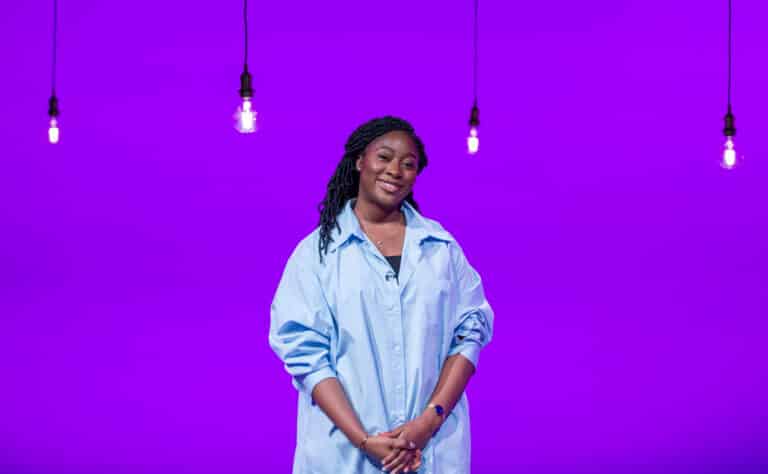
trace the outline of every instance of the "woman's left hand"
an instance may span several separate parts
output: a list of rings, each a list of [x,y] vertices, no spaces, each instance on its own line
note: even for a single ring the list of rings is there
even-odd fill
[[[413,442],[418,450],[422,450],[436,431],[440,424],[440,420],[432,413],[428,411],[414,419],[398,427],[391,431],[380,433],[380,435],[395,438],[401,438]],[[408,472],[408,466],[401,466],[403,454],[401,450],[396,450],[382,460],[382,465],[385,470],[394,474],[398,474],[401,472]]]

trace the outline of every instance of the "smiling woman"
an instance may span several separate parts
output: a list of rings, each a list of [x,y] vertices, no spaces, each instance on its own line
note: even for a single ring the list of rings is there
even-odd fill
[[[360,174],[360,194],[364,195],[367,201],[375,203],[377,207],[384,209],[394,207],[407,196],[411,193],[417,174],[417,158],[414,151],[416,147],[413,140],[408,134],[402,131],[391,131],[374,140],[368,147],[365,154],[356,159],[356,169]]]
[[[384,117],[369,121],[356,129],[349,138],[345,146],[345,153],[334,174],[328,184],[328,191],[320,207],[321,216],[319,234],[319,248],[321,261],[329,243],[332,239],[331,232],[338,226],[337,217],[349,199],[361,196],[364,201],[373,203],[385,212],[399,205],[405,200],[418,210],[418,206],[413,197],[413,186],[417,175],[421,173],[428,163],[423,143],[415,134],[411,125],[406,121],[393,117]],[[387,173],[387,167],[376,163],[395,161]],[[377,187],[383,187],[386,195],[374,192]],[[408,168],[398,171],[401,159]],[[382,220],[380,215],[370,220]],[[399,218],[395,215],[390,217]]]
[[[384,469],[389,472],[470,472],[470,437],[468,403],[463,392],[478,362],[479,351],[491,340],[493,312],[485,297],[480,277],[469,264],[456,240],[438,223],[421,215],[412,194],[416,179],[428,163],[423,144],[407,121],[385,116],[363,124],[348,138],[344,155],[328,185],[319,227],[299,243],[288,261],[271,306],[270,345],[284,363],[299,393],[298,437],[293,470],[295,474],[357,473],[370,474]]]

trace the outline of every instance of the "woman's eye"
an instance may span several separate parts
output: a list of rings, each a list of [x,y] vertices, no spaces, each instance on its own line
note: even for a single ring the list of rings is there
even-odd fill
[[[404,166],[407,168],[411,169],[415,167],[415,164],[412,162],[406,162]]]
[[[386,160],[390,159],[388,157],[383,155],[379,155],[378,158],[381,160]]]

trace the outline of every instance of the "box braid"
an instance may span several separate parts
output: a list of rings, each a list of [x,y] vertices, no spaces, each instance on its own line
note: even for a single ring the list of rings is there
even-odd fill
[[[387,116],[373,119],[359,126],[349,137],[345,145],[345,152],[333,175],[328,183],[326,195],[318,207],[320,214],[320,231],[319,250],[321,263],[328,249],[328,245],[334,240],[331,235],[334,227],[340,231],[337,218],[348,199],[358,196],[359,188],[359,173],[356,168],[355,162],[364,152],[367,146],[375,139],[391,131],[404,131],[409,135],[416,145],[418,154],[418,174],[426,167],[428,162],[423,143],[415,133],[410,123],[397,117]],[[405,199],[418,210],[418,207],[411,192]]]

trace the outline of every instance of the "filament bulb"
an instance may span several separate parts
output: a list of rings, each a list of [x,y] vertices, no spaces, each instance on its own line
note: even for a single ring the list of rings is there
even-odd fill
[[[50,144],[55,144],[59,142],[59,131],[57,119],[55,117],[51,117],[49,126],[48,135]]]
[[[735,166],[736,162],[736,154],[732,137],[727,137],[724,150],[722,166],[727,169],[731,169]]]
[[[252,104],[249,97],[244,97],[242,104],[237,110],[236,117],[236,128],[241,133],[252,133],[256,131],[256,112],[252,110]]]
[[[473,155],[478,152],[479,146],[478,130],[476,126],[470,126],[470,133],[467,139],[468,152]]]

